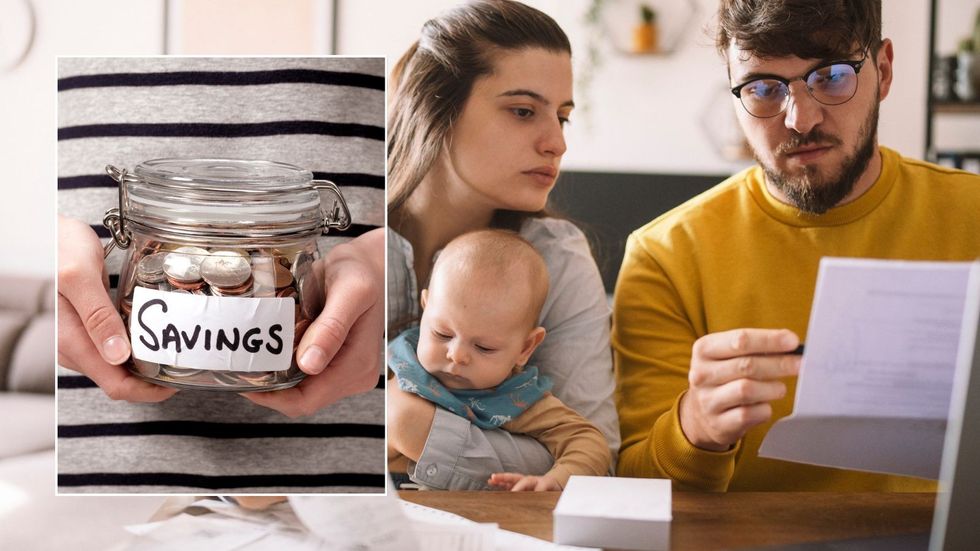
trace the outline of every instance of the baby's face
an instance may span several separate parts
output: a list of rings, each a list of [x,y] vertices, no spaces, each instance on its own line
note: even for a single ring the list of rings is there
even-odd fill
[[[531,330],[526,301],[517,296],[507,294],[503,285],[480,281],[452,282],[442,277],[438,284],[427,291],[420,329],[418,356],[423,367],[446,387],[454,389],[487,389],[497,386],[510,376],[515,366],[524,366],[534,347],[529,342]]]

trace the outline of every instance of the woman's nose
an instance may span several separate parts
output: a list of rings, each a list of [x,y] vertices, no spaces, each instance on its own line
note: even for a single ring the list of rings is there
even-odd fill
[[[563,128],[560,120],[555,119],[549,123],[539,141],[538,145],[539,153],[546,155],[552,155],[560,158],[567,150]]]

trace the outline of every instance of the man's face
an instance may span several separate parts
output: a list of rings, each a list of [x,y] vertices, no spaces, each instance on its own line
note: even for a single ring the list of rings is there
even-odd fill
[[[863,193],[873,183],[874,175],[868,175],[868,166],[875,153],[878,105],[887,93],[890,82],[891,44],[886,40],[875,57],[870,54],[858,74],[856,92],[850,100],[837,105],[825,105],[813,98],[799,78],[811,70],[832,60],[804,59],[793,57],[762,59],[749,55],[733,46],[728,49],[728,61],[732,86],[736,86],[762,75],[774,75],[791,81],[789,102],[784,112],[770,118],[757,118],[746,112],[738,98],[733,98],[738,119],[757,160],[765,172],[768,186],[781,199],[806,212],[820,214]],[[860,54],[851,59],[861,59]]]

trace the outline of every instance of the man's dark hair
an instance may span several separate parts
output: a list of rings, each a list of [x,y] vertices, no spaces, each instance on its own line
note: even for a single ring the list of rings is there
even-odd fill
[[[804,59],[821,59],[834,60],[847,58],[869,49],[875,56],[881,43],[881,0],[722,0],[719,7],[716,46],[723,57],[732,42],[741,50],[760,58],[795,56]]]

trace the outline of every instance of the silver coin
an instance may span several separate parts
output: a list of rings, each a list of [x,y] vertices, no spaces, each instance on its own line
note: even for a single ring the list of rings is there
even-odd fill
[[[165,255],[163,270],[166,275],[176,281],[183,283],[193,283],[201,280],[200,268],[202,263],[207,257],[209,253],[206,249],[195,247],[180,247]]]
[[[256,386],[263,386],[272,383],[277,382],[277,372],[271,371],[265,371],[261,372],[241,372],[236,375],[240,380]]]
[[[165,280],[164,265],[167,253],[155,253],[143,257],[138,264],[136,278],[139,282],[146,284],[158,284]]]
[[[199,375],[204,372],[204,370],[196,369],[181,368],[172,366],[161,366],[162,373],[172,378],[187,378]]]
[[[230,371],[224,371],[218,370],[211,372],[214,382],[222,386],[230,386],[235,387],[243,385],[243,381],[238,377],[238,373]]]
[[[149,378],[156,378],[160,374],[161,368],[160,364],[136,359],[134,357],[133,363],[138,373]]]
[[[200,275],[210,286],[221,288],[232,288],[240,286],[246,282],[252,273],[250,261],[238,253],[233,251],[215,251],[200,264]]]

